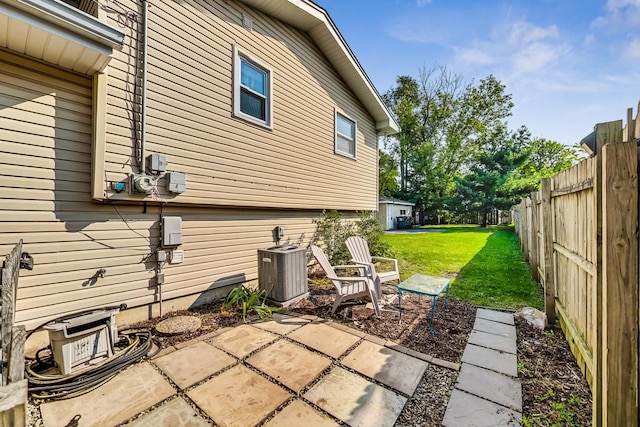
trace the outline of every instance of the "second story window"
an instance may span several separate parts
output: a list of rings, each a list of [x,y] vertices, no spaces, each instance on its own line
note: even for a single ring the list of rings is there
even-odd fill
[[[356,122],[341,114],[336,111],[336,126],[335,149],[336,153],[349,157],[356,158]]]
[[[254,123],[271,128],[272,124],[272,98],[271,85],[272,73],[270,69],[259,63],[254,59],[236,47],[234,51],[234,115]]]

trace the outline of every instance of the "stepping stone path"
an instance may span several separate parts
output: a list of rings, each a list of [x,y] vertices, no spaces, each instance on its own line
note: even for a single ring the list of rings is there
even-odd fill
[[[394,343],[312,316],[295,316],[276,313],[274,320],[225,328],[164,349],[150,361],[144,361],[118,374],[109,382],[85,395],[71,399],[44,403],[40,408],[45,426],[65,426],[76,414],[81,415],[79,427],[90,425],[111,426],[129,422],[134,426],[171,425],[177,427],[213,425],[242,426],[266,425],[271,426],[393,426],[432,363],[456,370],[458,366],[414,351]],[[505,403],[513,391],[506,387],[502,392]],[[481,408],[485,401],[481,400],[475,407]]]
[[[522,388],[517,376],[517,357],[516,332],[513,314],[478,308],[475,323],[462,359],[461,370],[448,404],[443,422],[443,426],[522,426]]]

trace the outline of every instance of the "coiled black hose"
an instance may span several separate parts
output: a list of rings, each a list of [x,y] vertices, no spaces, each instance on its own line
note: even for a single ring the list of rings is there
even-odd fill
[[[25,372],[29,385],[29,391],[33,397],[51,399],[66,399],[81,395],[93,390],[108,381],[125,368],[140,361],[147,355],[151,357],[160,350],[160,343],[153,338],[150,331],[140,331],[120,335],[120,339],[115,347],[116,351],[113,355],[94,366],[78,372],[65,375],[52,375],[43,373],[52,366],[49,361],[38,359],[26,367]],[[153,354],[149,354],[155,343],[157,349]]]

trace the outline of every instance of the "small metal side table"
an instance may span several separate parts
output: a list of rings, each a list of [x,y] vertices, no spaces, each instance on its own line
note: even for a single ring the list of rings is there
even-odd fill
[[[446,293],[445,300],[445,310],[447,304],[450,279],[441,277],[437,277],[421,274],[415,274],[408,279],[402,282],[398,286],[398,305],[401,321],[402,313],[401,301],[402,297],[402,292],[409,292],[420,295],[432,296],[433,300],[431,309],[429,327],[431,335],[435,333],[432,325],[434,313],[438,297],[444,292]]]

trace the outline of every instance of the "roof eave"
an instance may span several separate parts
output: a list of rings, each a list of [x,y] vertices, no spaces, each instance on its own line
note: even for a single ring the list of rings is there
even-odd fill
[[[309,0],[239,0],[244,3],[303,31],[307,32],[368,111],[375,120],[378,133],[382,135],[391,135],[399,132],[399,126],[382,100],[380,95],[326,11],[321,7]]]

